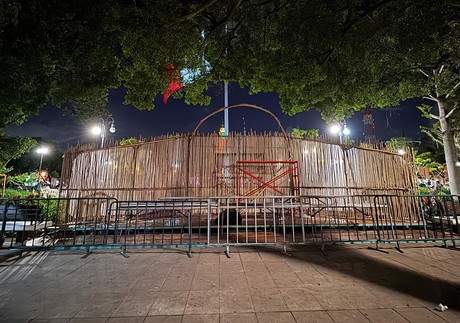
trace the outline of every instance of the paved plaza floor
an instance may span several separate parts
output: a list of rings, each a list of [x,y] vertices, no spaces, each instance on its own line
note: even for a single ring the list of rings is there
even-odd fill
[[[128,259],[113,251],[98,250],[85,257],[85,252],[29,252],[20,257],[5,257],[0,260],[0,322],[306,322],[460,322],[460,254],[458,250],[425,245],[403,246],[404,254],[388,246],[385,253],[369,249],[365,246],[331,246],[325,255],[316,247],[291,248],[288,256],[275,248],[230,248],[230,259],[219,249],[195,249],[190,259],[182,250],[128,250]],[[439,311],[435,309],[439,303],[449,306],[447,310]]]

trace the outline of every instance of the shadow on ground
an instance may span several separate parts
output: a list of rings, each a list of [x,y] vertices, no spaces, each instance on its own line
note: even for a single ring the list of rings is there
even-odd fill
[[[346,246],[334,245],[327,250],[327,255],[323,255],[319,248],[299,246],[291,246],[289,253],[293,259],[299,259],[311,264],[320,271],[335,270],[340,273],[350,276],[358,280],[374,284],[421,299],[435,306],[440,303],[448,304],[449,308],[460,310],[460,284],[455,282],[460,277],[445,269],[446,265],[452,268],[460,268],[460,254],[457,249],[448,249],[435,246],[411,247],[407,248],[404,253],[400,253],[396,250],[391,248],[386,249],[390,254],[384,253],[370,249],[356,248]],[[257,247],[256,251],[275,251],[271,247]],[[280,251],[280,256],[284,256]],[[455,272],[460,272],[460,269]]]

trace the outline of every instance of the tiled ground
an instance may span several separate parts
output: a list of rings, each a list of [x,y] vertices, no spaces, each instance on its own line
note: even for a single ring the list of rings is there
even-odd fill
[[[161,251],[155,250],[140,252],[128,250],[129,258],[107,251],[96,251],[87,257],[81,252],[49,252],[31,253],[21,258],[9,258],[0,262],[0,322],[304,322],[460,322],[460,251],[425,245],[421,246],[403,246],[404,254],[390,248],[388,254],[368,249],[363,246],[331,247],[325,257],[317,247],[290,249],[290,256],[282,253],[277,249],[261,248],[232,248],[230,259],[219,249],[205,249],[193,254],[191,258],[179,250]],[[440,303],[450,306],[448,310],[440,312],[434,309]]]

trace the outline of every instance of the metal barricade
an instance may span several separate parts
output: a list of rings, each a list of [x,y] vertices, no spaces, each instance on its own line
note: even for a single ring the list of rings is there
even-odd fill
[[[121,246],[123,255],[127,248],[153,248],[176,247],[174,248],[187,247],[190,254],[192,246],[202,246],[206,245],[208,202],[207,200],[194,199],[176,199],[172,198],[170,199],[151,201],[116,201],[111,204],[109,212],[108,226],[104,240],[105,245],[117,245]]]
[[[302,205],[302,213],[305,220],[305,224],[308,233],[306,239],[307,242],[325,245],[323,244],[341,243],[345,244],[360,243],[369,243],[377,240],[374,217],[376,213],[387,206],[374,203],[374,196],[366,195],[358,195],[356,196],[305,196],[301,197]]]
[[[92,198],[0,199],[0,248],[37,249],[53,249],[57,250],[76,249],[121,248],[123,255],[127,248],[187,248],[189,255],[193,247],[226,247],[227,253],[230,246],[257,245],[282,246],[286,252],[286,246],[311,244],[323,247],[329,244],[375,244],[378,250],[381,243],[394,243],[400,251],[400,243],[441,242],[445,244],[458,242],[460,234],[458,222],[460,213],[459,197],[447,195],[346,195],[342,196],[269,196],[251,197],[243,196],[200,198],[172,198],[150,201],[119,201],[110,197]]]
[[[212,211],[209,215],[208,245],[227,247],[237,245],[282,245],[286,251],[286,246],[297,244],[310,244],[321,245],[323,251],[327,244],[375,244],[378,250],[380,243],[395,243],[399,251],[401,242],[413,243],[428,242],[456,243],[459,239],[458,215],[460,210],[458,197],[452,196],[390,195],[346,195],[342,196],[297,196],[247,197],[213,197]]]
[[[208,215],[208,245],[213,246],[248,245],[276,245],[301,244],[305,243],[305,223],[301,214],[302,208],[298,197],[279,197],[281,196],[265,197],[216,197],[210,198],[211,211]]]
[[[210,228],[215,228],[209,236],[208,240],[210,245],[270,244],[275,245],[309,244],[347,243],[366,243],[375,242],[378,238],[374,219],[376,214],[387,206],[374,203],[374,195],[362,196],[299,196],[248,197],[220,197],[212,198],[214,207],[210,221],[215,225]]]
[[[107,206],[116,199],[108,198],[17,198],[0,201],[0,214],[2,222],[0,235],[1,241],[0,248],[35,249],[82,249],[91,246],[99,245],[103,243],[100,233],[107,229]]]
[[[449,241],[455,246],[456,242],[460,241],[459,221],[460,211],[459,197],[450,195],[381,195],[375,197],[375,204],[383,204],[387,205],[385,212],[378,213],[375,217],[375,221],[378,229],[377,233],[378,239],[376,247],[378,248],[380,243],[395,243],[400,251],[400,243],[438,242],[442,242],[446,246]]]

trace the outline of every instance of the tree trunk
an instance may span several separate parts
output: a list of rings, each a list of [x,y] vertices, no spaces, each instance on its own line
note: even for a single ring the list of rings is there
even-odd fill
[[[439,111],[439,118],[441,130],[442,139],[443,143],[448,176],[450,190],[452,195],[458,195],[460,192],[460,167],[456,165],[458,158],[456,151],[454,138],[452,130],[449,121],[446,117],[447,103],[446,99],[442,98],[437,100],[437,103]]]

